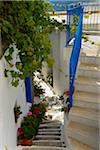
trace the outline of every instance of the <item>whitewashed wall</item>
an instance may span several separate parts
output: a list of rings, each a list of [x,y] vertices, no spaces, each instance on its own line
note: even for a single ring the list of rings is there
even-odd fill
[[[52,56],[54,57],[55,61],[55,63],[53,67],[53,83],[54,91],[57,92],[55,93],[59,95],[63,94],[63,93],[66,89],[67,87],[68,89],[68,80],[69,64],[69,59],[72,47],[73,46],[69,46],[68,48],[65,47],[66,43],[66,31],[58,32],[60,31],[56,32],[55,32],[50,35],[50,38],[53,43],[52,46],[53,44],[52,49]]]
[[[19,127],[21,120],[26,113],[27,111],[27,106],[26,101],[25,90],[24,81],[20,82],[20,84],[17,88],[13,87],[12,86],[10,83],[11,79],[9,78],[5,78],[4,73],[5,65],[6,65],[4,57],[0,60],[0,150],[16,150],[16,136],[17,128]],[[19,119],[17,125],[15,122],[14,117],[14,113],[13,109],[15,105],[16,101],[17,103],[17,104],[21,106],[21,110],[23,113]]]

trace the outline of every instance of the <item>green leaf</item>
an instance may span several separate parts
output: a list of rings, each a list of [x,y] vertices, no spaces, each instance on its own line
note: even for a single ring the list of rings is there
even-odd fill
[[[55,63],[55,62],[54,58],[50,57],[48,57],[47,62],[49,68],[51,68]]]
[[[11,84],[13,85],[11,86],[17,87],[19,83],[19,80],[17,78],[16,80],[12,80]]]
[[[22,70],[22,63],[20,62],[16,62],[16,64],[15,65],[18,70]]]
[[[9,47],[9,52],[10,56],[14,51],[14,48],[12,47],[10,49]]]
[[[10,55],[6,55],[5,58],[8,63],[10,63],[8,62],[12,60],[12,56]]]

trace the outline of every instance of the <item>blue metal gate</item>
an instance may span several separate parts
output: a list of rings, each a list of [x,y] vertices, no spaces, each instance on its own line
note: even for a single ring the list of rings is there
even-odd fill
[[[48,0],[53,4],[53,8],[57,11],[67,11],[67,17],[66,34],[66,47],[67,47],[70,41],[70,40],[74,38],[75,39],[74,42],[74,46],[73,46],[71,55],[70,59],[69,76],[69,95],[70,105],[70,109],[72,106],[72,100],[73,102],[72,98],[74,86],[74,82],[77,68],[78,61],[80,53],[81,46],[82,32],[83,15],[83,4],[82,6],[79,2],[78,4],[79,0],[75,0],[74,2],[71,0]]]

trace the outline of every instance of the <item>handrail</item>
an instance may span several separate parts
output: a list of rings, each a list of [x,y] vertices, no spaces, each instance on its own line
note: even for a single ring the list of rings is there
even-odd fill
[[[69,76],[69,92],[70,106],[71,109],[73,101],[72,94],[73,94],[74,82],[76,74],[77,66],[79,58],[81,46],[82,33],[82,29],[83,15],[83,6],[78,7],[80,8],[74,9],[72,10],[74,10],[73,13],[70,9],[70,12],[67,12],[71,14],[69,15],[77,14],[75,15],[79,16],[78,24],[76,33],[75,34],[74,46],[73,46],[71,55],[70,59],[70,63]]]

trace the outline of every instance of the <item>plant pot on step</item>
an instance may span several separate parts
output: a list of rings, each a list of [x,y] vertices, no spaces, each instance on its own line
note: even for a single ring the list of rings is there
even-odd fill
[[[33,144],[32,139],[23,138],[22,140],[21,138],[21,145],[24,146],[31,146]]]

